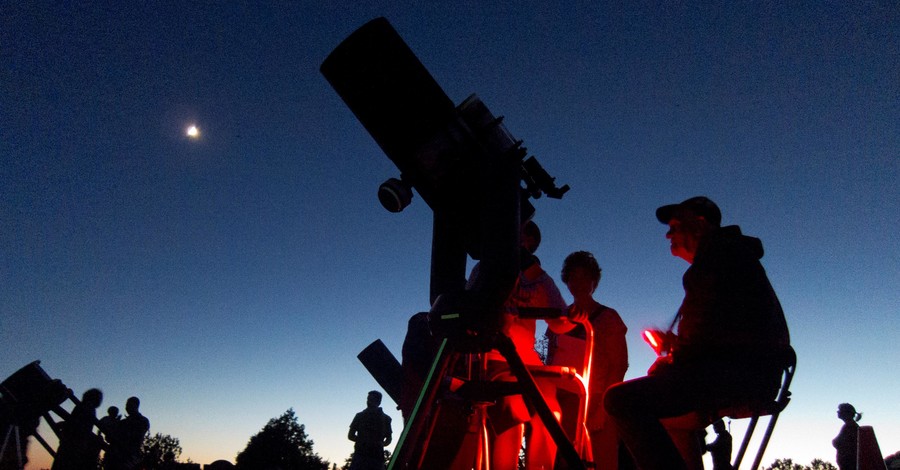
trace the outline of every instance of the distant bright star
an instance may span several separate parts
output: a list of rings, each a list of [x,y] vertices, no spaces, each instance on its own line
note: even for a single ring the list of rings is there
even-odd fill
[[[195,125],[190,125],[186,130],[186,136],[192,139],[198,139],[200,136],[200,132],[199,128]]]

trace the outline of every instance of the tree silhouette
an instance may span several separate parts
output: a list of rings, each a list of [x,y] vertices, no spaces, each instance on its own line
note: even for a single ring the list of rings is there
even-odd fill
[[[330,464],[313,452],[313,441],[306,435],[304,425],[299,423],[293,409],[289,408],[284,414],[277,418],[271,419],[260,432],[250,438],[246,448],[236,456],[236,469],[241,470],[328,470]]]
[[[141,448],[146,468],[151,469],[161,468],[160,467],[167,452],[172,452],[176,461],[177,461],[182,452],[179,439],[166,434],[156,433],[153,437],[148,433],[145,437]]]
[[[820,459],[814,459],[809,466],[810,470],[838,470],[838,467],[831,463]]]
[[[765,470],[805,470],[802,465],[793,463],[792,459],[776,459],[770,467]]]
[[[351,456],[347,457],[344,462],[340,469],[341,470],[349,470],[352,464],[353,458],[352,453]],[[391,452],[385,449],[383,453],[384,453],[384,459],[385,469],[389,465],[391,458]],[[336,463],[332,470],[337,470]]]
[[[818,459],[813,459],[809,466],[804,466],[800,464],[796,464],[792,462],[792,459],[778,459],[770,466],[765,469],[768,470],[838,470],[838,468],[832,463]]]

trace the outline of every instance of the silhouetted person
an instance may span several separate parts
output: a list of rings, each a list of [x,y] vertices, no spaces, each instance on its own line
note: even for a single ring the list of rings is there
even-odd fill
[[[145,436],[149,430],[150,426],[149,420],[139,412],[140,400],[136,397],[130,397],[126,402],[126,411],[127,415],[115,428],[111,445],[112,449],[114,470],[122,469],[129,470],[139,468],[143,458],[141,449]]]
[[[83,393],[81,402],[76,405],[67,419],[61,423],[60,436],[57,453],[52,466],[52,470],[78,470],[97,469],[102,442],[101,438],[93,432],[94,425],[97,423],[96,410],[102,402],[103,395],[99,389],[93,388]]]
[[[109,434],[113,433],[115,428],[121,419],[119,412],[119,408],[115,406],[110,406],[107,410],[107,415],[99,419],[98,428],[103,434],[108,436]]]
[[[107,415],[100,419],[98,425],[99,430],[106,442],[105,451],[103,458],[103,466],[104,470],[121,470],[122,466],[123,454],[116,439],[119,433],[119,427],[122,419],[119,413],[119,408],[115,406],[110,406],[107,410]]]
[[[175,470],[178,466],[176,461],[174,452],[170,450],[171,451],[166,451],[162,458],[162,461],[159,468],[161,470]]]
[[[857,470],[857,464],[859,426],[857,422],[861,419],[861,414],[856,412],[854,406],[848,403],[841,403],[838,408],[837,415],[844,423],[839,433],[832,441],[833,446],[836,450],[836,458],[838,466],[841,470]]]
[[[573,367],[583,374],[585,361],[587,332],[581,322],[590,321],[594,337],[591,358],[588,393],[588,408],[585,420],[590,437],[596,468],[602,470],[615,470],[619,468],[618,459],[619,437],[612,425],[607,424],[607,415],[603,407],[603,398],[608,386],[622,382],[628,367],[628,358],[626,338],[627,327],[615,310],[599,303],[593,297],[601,278],[602,270],[592,254],[585,251],[577,251],[567,256],[563,263],[561,278],[574,298],[573,304],[568,307],[567,317],[555,332],[548,328],[548,364]],[[578,399],[571,393],[560,391],[559,396],[565,421],[577,412]]]
[[[391,418],[385,414],[380,406],[382,399],[382,394],[377,391],[369,391],[367,398],[367,408],[361,412],[357,413],[351,423],[348,435],[348,439],[355,442],[350,470],[385,470],[384,447],[390,444],[392,439]]]
[[[682,447],[677,446],[661,422],[663,418],[677,417],[695,412],[705,415],[726,408],[774,398],[779,387],[782,369],[778,359],[789,346],[788,330],[780,304],[760,262],[763,252],[760,240],[742,234],[738,226],[720,227],[721,215],[719,208],[710,200],[702,196],[658,208],[656,214],[658,221],[669,226],[666,236],[670,241],[672,254],[691,263],[683,278],[685,296],[676,316],[677,330],[667,335],[666,355],[657,360],[645,376],[612,386],[606,393],[605,408],[641,470],[680,470],[701,465],[699,443],[695,434],[686,439]],[[698,446],[697,452],[686,462],[679,450]]]
[[[713,466],[713,470],[732,470],[731,460],[732,448],[732,437],[727,430],[724,422],[721,418],[712,423],[716,436],[714,441],[705,445],[705,450],[709,452],[712,458]]]

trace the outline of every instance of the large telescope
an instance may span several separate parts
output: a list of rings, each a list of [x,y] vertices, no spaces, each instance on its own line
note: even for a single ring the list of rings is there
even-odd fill
[[[483,313],[496,311],[509,294],[518,273],[518,240],[521,223],[531,218],[535,210],[528,198],[550,197],[559,198],[570,188],[559,188],[534,157],[526,158],[527,150],[506,130],[501,117],[495,117],[474,94],[458,105],[454,104],[386,19],[376,18],[355,31],[328,56],[321,66],[322,73],[400,172],[399,178],[391,178],[380,186],[377,197],[388,211],[399,212],[411,202],[413,188],[434,211],[434,222],[431,271],[431,305],[444,295],[443,305],[456,310],[479,310],[481,318],[471,311],[465,320],[480,327],[491,327],[496,320]],[[481,262],[480,278],[465,294],[466,254]]]
[[[390,469],[448,469],[481,467],[487,453],[486,438],[472,445],[460,444],[460,433],[444,419],[460,416],[439,409],[445,383],[460,358],[493,349],[502,353],[517,381],[515,392],[504,392],[474,375],[468,377],[471,390],[488,390],[487,394],[471,393],[463,399],[483,405],[498,393],[520,393],[535,409],[559,447],[559,453],[574,470],[585,465],[559,425],[510,339],[501,332],[503,305],[515,286],[520,270],[520,235],[523,223],[532,217],[535,209],[530,200],[545,195],[560,199],[569,188],[556,186],[553,179],[504,126],[474,94],[456,107],[386,19],[378,17],[362,26],[336,47],[320,67],[324,76],[401,173],[380,186],[377,197],[390,212],[401,212],[412,200],[414,189],[433,211],[429,325],[431,336],[442,341],[393,454]],[[466,280],[467,257],[480,261],[477,278]],[[377,341],[361,355],[361,359],[380,354]],[[398,372],[381,374],[390,383]],[[382,384],[387,392],[395,388],[389,383]]]

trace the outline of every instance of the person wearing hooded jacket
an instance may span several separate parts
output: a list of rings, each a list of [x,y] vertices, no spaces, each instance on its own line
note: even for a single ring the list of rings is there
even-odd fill
[[[721,212],[714,202],[701,195],[678,203],[660,207],[656,212],[657,219],[670,227],[666,235],[670,241],[672,254],[691,263],[683,278],[685,296],[673,323],[678,328],[665,334],[667,355],[661,356],[644,377],[633,379],[611,387],[607,392],[604,405],[625,444],[642,470],[680,470],[695,467],[694,463],[686,461],[661,421],[695,412],[706,413],[744,404],[752,400],[773,398],[778,389],[781,371],[776,358],[789,344],[789,333],[781,306],[761,263],[763,248],[759,239],[744,235],[738,226],[721,227]]]

